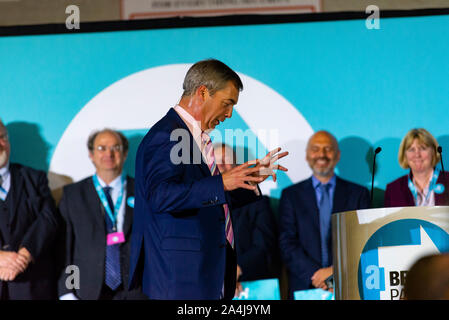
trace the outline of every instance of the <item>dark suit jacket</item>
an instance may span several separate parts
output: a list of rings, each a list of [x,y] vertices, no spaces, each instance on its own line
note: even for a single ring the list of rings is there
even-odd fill
[[[131,260],[130,277],[132,284],[142,282],[143,292],[153,299],[220,299],[224,280],[224,295],[228,300],[233,297],[235,289],[235,275],[236,271],[235,252],[230,247],[225,238],[225,221],[223,203],[229,203],[231,210],[251,199],[239,199],[231,194],[225,193],[221,175],[212,176],[208,167],[201,157],[201,153],[185,123],[178,115],[174,109],[170,109],[166,115],[150,129],[138,148],[136,159],[136,196],[131,247]]]
[[[63,194],[59,205],[59,209],[64,221],[65,226],[61,235],[60,257],[64,260],[60,262],[59,296],[69,293],[73,293],[79,298],[85,300],[95,300],[99,298],[104,281],[105,258],[106,246],[105,210],[93,185],[92,176],[81,181],[64,187]],[[121,271],[125,289],[120,298],[127,299],[139,298],[139,288],[134,292],[128,292],[129,252],[133,209],[126,203],[125,215],[123,229],[126,241],[120,245],[121,257]],[[65,273],[67,265],[77,265],[80,273],[80,289],[67,290],[66,283],[67,277],[73,273]],[[126,201],[130,197],[134,196],[134,179],[127,177]]]
[[[396,207],[415,206],[414,198],[408,186],[408,174],[395,180],[387,185],[384,197],[384,207]],[[445,186],[445,191],[441,194],[435,193],[435,205],[449,205],[449,173],[444,171],[444,176],[441,172],[436,182]]]
[[[54,201],[49,190],[47,177],[45,173],[19,164],[10,163],[11,185],[7,201],[12,204],[9,208],[9,218],[7,222],[7,234],[3,233],[0,241],[2,250],[9,251],[17,251],[24,246],[31,254],[34,260],[22,274],[18,275],[14,281],[7,282],[9,299],[56,299],[55,259],[53,246],[58,226],[58,217]]]
[[[280,271],[280,259],[278,246],[277,223],[270,206],[270,202],[268,196],[262,196],[259,200],[237,209],[233,210],[231,214],[235,237],[235,244],[237,256],[237,262],[243,271],[239,281],[248,281],[271,278],[278,278]]]
[[[319,213],[315,192],[312,183],[312,177],[299,183],[289,187],[283,190],[280,201],[280,248],[282,257],[289,274],[289,285],[290,297],[294,291],[312,288],[311,279],[312,275],[322,266],[321,261],[321,245],[320,236]],[[370,199],[368,189],[337,177],[333,200],[333,204],[332,213],[342,212],[350,210],[363,209],[369,208]],[[332,264],[332,253],[330,249],[329,256],[329,260]]]

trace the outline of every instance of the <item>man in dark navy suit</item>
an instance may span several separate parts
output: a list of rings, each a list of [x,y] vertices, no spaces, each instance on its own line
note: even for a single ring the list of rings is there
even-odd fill
[[[242,286],[240,282],[258,280],[272,278],[278,278],[280,273],[280,260],[278,244],[278,237],[277,233],[278,229],[275,217],[270,205],[270,197],[263,195],[259,189],[257,193],[261,195],[258,200],[232,211],[232,220],[235,233],[235,244],[237,259],[237,286],[235,296],[239,296],[242,290]],[[223,173],[231,169],[236,166],[236,155],[231,147],[227,144],[217,143],[214,147],[215,154],[220,172]],[[251,196],[251,190],[240,189],[241,196],[246,197]]]
[[[340,152],[336,138],[327,131],[318,131],[308,141],[306,152],[306,159],[313,172],[312,177],[287,188],[283,190],[280,202],[280,246],[282,258],[287,268],[289,276],[289,294],[292,299],[294,291],[315,288],[329,289],[324,281],[333,274],[332,259],[331,226],[331,213],[369,208],[369,193],[366,188],[337,177],[334,173],[334,169],[340,159]]]
[[[184,92],[177,106],[171,108],[165,116],[151,128],[139,146],[136,158],[136,197],[131,244],[131,256],[130,271],[131,287],[140,282],[144,293],[152,299],[232,299],[235,293],[236,273],[236,260],[230,211],[251,201],[256,200],[257,196],[243,198],[234,192],[241,188],[257,191],[257,185],[271,175],[275,179],[273,162],[288,154],[279,152],[280,148],[274,150],[260,161],[248,162],[232,169],[221,175],[216,166],[211,139],[208,134],[218,124],[231,116],[243,85],[238,75],[221,61],[211,59],[198,62],[191,67],[185,77],[183,86]]]

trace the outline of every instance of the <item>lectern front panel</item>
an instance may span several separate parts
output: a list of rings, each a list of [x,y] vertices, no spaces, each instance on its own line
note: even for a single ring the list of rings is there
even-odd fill
[[[440,207],[408,207],[371,209],[345,212],[333,214],[332,219],[333,254],[335,290],[335,299],[340,300],[354,299],[371,300],[396,300],[404,297],[403,286],[409,269],[418,259],[426,255],[445,252],[449,252],[449,207],[438,206]]]

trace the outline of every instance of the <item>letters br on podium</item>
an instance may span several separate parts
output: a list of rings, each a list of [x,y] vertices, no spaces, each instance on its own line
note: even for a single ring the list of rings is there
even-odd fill
[[[427,255],[449,252],[449,206],[435,206],[433,207],[409,207],[385,208],[351,211],[333,214],[332,220],[334,282],[334,292],[336,300],[397,300],[404,298],[404,284],[409,269],[420,258]]]

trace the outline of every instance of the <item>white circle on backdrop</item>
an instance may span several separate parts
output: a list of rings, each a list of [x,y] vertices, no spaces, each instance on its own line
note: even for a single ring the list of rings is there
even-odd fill
[[[95,169],[89,158],[86,145],[89,134],[93,131],[107,127],[119,130],[134,130],[149,129],[168,112],[169,108],[175,106],[182,94],[182,80],[192,64],[175,64],[156,67],[137,72],[117,81],[100,92],[81,109],[68,126],[58,143],[51,159],[49,171],[50,188],[55,189],[60,188],[67,183],[67,178],[63,181],[56,177],[63,176],[76,182],[94,173]],[[313,133],[312,128],[299,111],[277,92],[259,81],[239,72],[245,88],[240,95],[238,104],[234,110],[241,117],[263,145],[270,151],[279,145],[283,151],[288,150],[290,154],[279,162],[290,170],[286,174],[294,184],[310,176],[311,171],[305,160],[305,147],[308,139]],[[268,195],[270,190],[278,186],[269,178],[260,185],[262,192]],[[275,139],[269,137],[274,132]],[[259,135],[258,132],[267,133]]]

